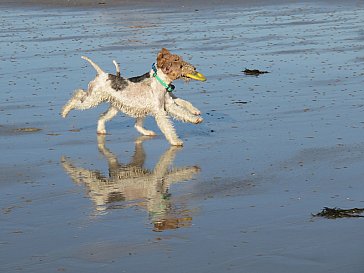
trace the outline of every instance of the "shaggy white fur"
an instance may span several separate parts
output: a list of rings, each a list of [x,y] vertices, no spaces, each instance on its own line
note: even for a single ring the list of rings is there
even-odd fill
[[[106,134],[105,123],[113,118],[120,111],[136,119],[135,127],[138,132],[144,135],[151,136],[156,134],[154,132],[143,128],[143,121],[146,116],[154,116],[157,124],[164,135],[171,145],[181,146],[183,143],[177,135],[169,116],[181,121],[197,124],[202,122],[201,112],[189,102],[176,97],[172,94],[166,91],[165,87],[155,78],[153,68],[149,73],[142,76],[138,80],[126,79],[119,76],[120,72],[119,67],[114,60],[117,72],[116,76],[105,72],[96,64],[91,60],[86,57],[81,57],[86,60],[96,69],[97,73],[96,77],[88,85],[88,91],[77,89],[72,97],[63,108],[61,114],[65,118],[72,109],[85,110],[96,106],[103,102],[110,102],[110,108],[99,117],[97,128],[97,134]],[[157,74],[167,85],[171,84],[173,80],[180,78],[198,74],[204,78],[202,74],[199,74],[191,64],[183,61],[181,57],[171,54],[167,49],[162,49],[157,58]]]

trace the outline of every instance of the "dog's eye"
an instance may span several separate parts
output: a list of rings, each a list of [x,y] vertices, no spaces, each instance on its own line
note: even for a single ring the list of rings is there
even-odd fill
[[[180,65],[181,70],[183,67],[183,65]]]

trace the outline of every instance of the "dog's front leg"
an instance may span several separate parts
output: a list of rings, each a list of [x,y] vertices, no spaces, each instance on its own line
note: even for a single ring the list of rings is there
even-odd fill
[[[87,95],[87,94],[84,90],[80,89],[77,89],[69,100],[63,107],[61,113],[61,115],[64,119],[68,114],[69,112],[75,108],[77,108],[77,104],[78,106],[84,99]]]
[[[201,111],[192,105],[193,104],[185,100],[176,97],[172,99],[176,104],[186,109],[191,113],[194,115],[200,115],[201,113]]]
[[[203,118],[199,116],[192,114],[184,108],[172,102],[165,105],[166,110],[170,115],[178,120],[185,122],[189,122],[195,124],[201,123],[203,120]]]
[[[180,139],[178,137],[172,123],[167,115],[168,114],[164,111],[160,111],[155,115],[155,119],[157,123],[157,124],[164,135],[171,145],[178,146],[182,146],[184,142]]]
[[[150,130],[145,129],[143,126],[144,121],[144,117],[138,117],[137,119],[136,117],[136,122],[134,126],[138,132],[145,136],[155,136],[156,134],[156,133]]]

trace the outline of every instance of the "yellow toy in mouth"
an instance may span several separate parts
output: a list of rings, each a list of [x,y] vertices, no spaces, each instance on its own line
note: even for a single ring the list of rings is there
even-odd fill
[[[187,77],[195,80],[202,81],[206,81],[206,77],[202,74],[198,72],[194,72],[196,73],[191,73],[184,75]]]

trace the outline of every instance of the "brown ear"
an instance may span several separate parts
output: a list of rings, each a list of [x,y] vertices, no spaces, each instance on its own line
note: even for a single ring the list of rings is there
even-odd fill
[[[170,51],[165,48],[162,48],[160,52],[161,53],[164,55],[169,55],[172,53],[168,52]]]
[[[157,58],[157,67],[159,68],[163,68],[165,65],[165,63],[167,59],[171,54],[170,53],[166,48],[162,48],[160,52],[158,53]]]

